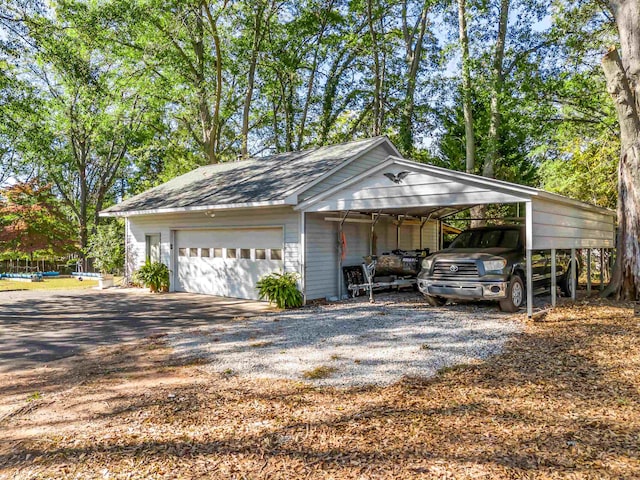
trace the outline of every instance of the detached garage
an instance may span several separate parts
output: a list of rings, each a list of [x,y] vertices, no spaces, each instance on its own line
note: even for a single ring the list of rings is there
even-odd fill
[[[127,273],[131,274],[149,258],[167,263],[171,272],[171,290],[253,299],[257,298],[256,281],[267,273],[282,271],[297,272],[300,276],[300,287],[307,299],[344,296],[347,292],[342,280],[342,267],[362,264],[362,256],[394,250],[440,249],[447,216],[480,204],[520,204],[526,215],[526,247],[528,260],[534,250],[614,248],[615,216],[614,212],[532,188],[431,166],[404,159],[386,137],[375,138],[303,151],[203,167],[127,200],[102,212],[102,216],[118,216],[126,218]]]

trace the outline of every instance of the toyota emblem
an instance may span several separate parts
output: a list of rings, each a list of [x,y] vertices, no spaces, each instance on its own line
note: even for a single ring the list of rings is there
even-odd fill
[[[451,265],[449,268],[450,271],[453,272],[457,272],[459,269],[457,265]]]

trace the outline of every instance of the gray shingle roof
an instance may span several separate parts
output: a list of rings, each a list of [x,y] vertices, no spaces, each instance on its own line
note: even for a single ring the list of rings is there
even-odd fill
[[[376,137],[368,139],[324,147],[320,147],[307,150],[273,155],[268,157],[256,158],[201,167],[161,185],[141,193],[103,211],[105,214],[172,208],[229,205],[284,200],[291,192],[309,184],[348,160],[384,141],[387,137]]]

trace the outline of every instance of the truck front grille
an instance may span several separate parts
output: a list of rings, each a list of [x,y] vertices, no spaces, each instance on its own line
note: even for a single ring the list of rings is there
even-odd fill
[[[437,261],[434,266],[433,271],[433,275],[456,277],[464,276],[477,277],[478,273],[477,265],[474,263],[465,263],[445,261]]]

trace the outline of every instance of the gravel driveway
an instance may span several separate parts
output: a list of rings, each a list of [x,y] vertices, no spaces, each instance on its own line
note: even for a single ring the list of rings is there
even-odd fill
[[[522,324],[511,315],[499,312],[495,305],[486,306],[477,304],[455,305],[442,308],[429,307],[416,294],[377,295],[377,303],[372,305],[363,299],[287,312],[270,314],[170,335],[169,340],[178,355],[204,357],[211,362],[204,367],[214,372],[258,378],[305,380],[321,385],[342,387],[373,384],[380,385],[394,383],[404,376],[430,377],[443,367],[476,361],[500,352],[505,341],[522,330]],[[324,378],[309,379],[304,375],[324,366]]]

